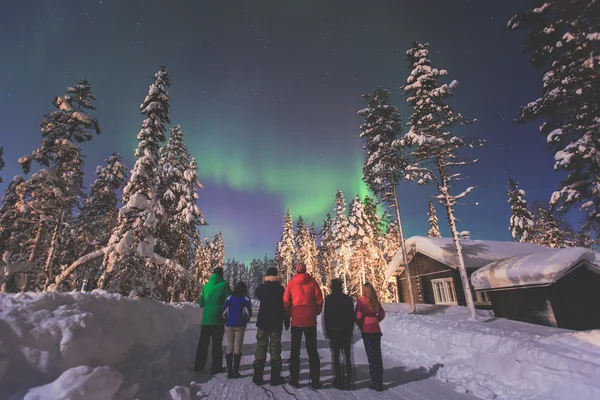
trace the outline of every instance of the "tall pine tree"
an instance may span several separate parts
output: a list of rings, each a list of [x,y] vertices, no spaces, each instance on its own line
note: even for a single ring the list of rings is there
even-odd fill
[[[508,182],[507,191],[508,201],[511,207],[511,214],[509,230],[511,231],[512,237],[521,242],[531,242],[533,238],[534,222],[534,218],[525,199],[525,191],[518,188],[518,183],[509,177]]]
[[[301,216],[299,216],[296,225],[295,241],[296,253],[296,262],[301,262],[305,264],[308,273],[313,274],[313,264],[311,246],[311,241],[309,229]]]
[[[332,226],[332,243],[335,255],[334,262],[334,273],[335,277],[342,279],[344,286],[344,290],[348,292],[348,278],[350,263],[352,255],[351,236],[348,219],[346,213],[346,203],[342,191],[338,190],[336,194],[335,207],[334,206],[335,215]]]
[[[585,225],[596,235],[600,237],[600,159],[597,155],[600,151],[600,73],[600,3],[596,0],[534,0],[534,9],[516,14],[508,23],[510,30],[522,29],[529,32],[524,49],[531,55],[531,64],[544,72],[541,97],[521,108],[519,122],[541,120],[540,133],[545,136],[555,155],[554,169],[568,174],[561,182],[560,189],[553,194],[550,203],[552,207],[558,206],[559,211],[564,212],[578,205],[585,214]]]
[[[331,280],[333,275],[335,256],[335,246],[333,233],[332,229],[333,225],[333,220],[330,213],[328,213],[321,228],[320,233],[321,240],[318,247],[318,266],[319,274],[321,278],[319,283],[323,286],[325,292],[329,295],[330,291]]]
[[[370,223],[365,214],[364,206],[358,195],[351,202],[349,207],[348,216],[352,254],[352,259],[350,263],[349,294],[358,297],[362,290],[362,286],[369,280],[368,268],[371,264],[373,240],[373,234]]]
[[[94,132],[100,134],[99,122],[88,112],[96,110],[92,103],[95,98],[87,81],[81,79],[75,86],[67,87],[67,95],[56,97],[53,103],[56,110],[46,115],[41,122],[42,145],[30,154],[19,159],[23,171],[29,174],[33,160],[43,167],[21,186],[22,192],[20,196],[31,226],[35,227],[31,235],[35,239],[30,250],[29,262],[31,267],[27,280],[27,290],[42,290],[51,284],[60,269],[60,262],[66,253],[72,251],[67,245],[73,222],[73,211],[80,207],[83,196],[83,155],[79,144],[91,140]]]
[[[154,76],[154,83],[150,85],[148,93],[140,107],[142,113],[145,117],[137,137],[138,145],[135,154],[138,158],[133,169],[130,179],[123,192],[123,206],[119,213],[119,224],[114,230],[109,243],[109,249],[103,260],[103,271],[98,282],[99,287],[124,294],[139,295],[143,297],[164,298],[166,292],[162,283],[162,277],[170,272],[172,264],[164,262],[154,251],[156,243],[158,218],[164,213],[157,198],[160,181],[158,172],[160,143],[165,140],[165,124],[170,123],[168,94],[169,76],[164,66]]]
[[[533,243],[553,248],[564,248],[571,245],[570,240],[574,235],[573,231],[567,223],[559,218],[555,211],[539,202],[535,203],[535,223],[531,240]]]
[[[222,232],[219,232],[213,236],[212,242],[210,248],[210,259],[211,271],[218,267],[223,267],[225,260],[224,258],[225,250],[224,240]]]
[[[197,229],[204,224],[202,213],[197,205],[198,191],[201,187],[197,174],[196,164],[184,142],[183,132],[180,126],[172,127],[168,144],[160,149],[159,171],[160,187],[160,199],[164,212],[159,225],[158,249],[164,257],[175,260],[182,266],[192,270],[194,255],[194,243],[197,236]]]
[[[434,182],[438,190],[438,199],[445,208],[448,218],[450,230],[458,260],[458,267],[468,308],[472,318],[477,319],[470,285],[459,240],[454,208],[458,200],[463,198],[475,188],[470,187],[458,195],[452,195],[451,191],[461,175],[454,168],[473,162],[460,157],[458,153],[465,147],[471,147],[479,142],[460,137],[450,132],[451,128],[472,123],[456,112],[446,102],[457,86],[456,80],[449,84],[438,84],[438,79],[447,75],[447,71],[430,67],[428,44],[416,43],[407,53],[407,58],[411,72],[403,89],[408,98],[407,100],[413,111],[408,124],[410,128],[402,140],[404,144],[413,148],[413,153],[419,161],[419,165],[409,167],[413,178],[422,183]]]
[[[283,220],[283,231],[281,239],[277,246],[277,257],[279,264],[278,266],[280,273],[285,280],[286,284],[291,278],[293,271],[293,262],[295,254],[295,243],[293,223],[290,211],[288,208]]]
[[[366,121],[360,126],[361,132],[360,137],[365,139],[364,147],[367,151],[367,158],[363,166],[363,180],[375,195],[390,208],[394,208],[394,216],[398,225],[399,240],[401,245],[409,289],[410,309],[412,313],[416,310],[412,288],[412,281],[408,264],[408,259],[402,226],[400,209],[398,199],[397,189],[408,164],[401,141],[397,139],[402,129],[402,121],[399,115],[397,108],[390,104],[390,95],[388,91],[378,88],[371,93],[362,96],[368,103],[367,107],[357,113],[364,117]]]
[[[438,224],[438,220],[433,202],[431,201],[429,202],[428,215],[429,226],[428,231],[428,237],[439,238],[441,237],[441,235]]]

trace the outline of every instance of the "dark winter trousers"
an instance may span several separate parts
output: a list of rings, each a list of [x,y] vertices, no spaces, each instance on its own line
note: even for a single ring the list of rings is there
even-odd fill
[[[365,349],[368,358],[369,368],[372,383],[376,386],[383,387],[383,365],[381,349],[381,333],[364,333],[363,331],[362,336]]]
[[[317,327],[297,327],[291,326],[291,346],[290,369],[290,382],[295,383],[299,382],[300,364],[300,353],[302,338],[303,334],[305,337],[306,345],[309,361],[310,378],[311,382],[319,382],[320,378],[320,361],[317,346]]]
[[[352,367],[351,358],[352,331],[329,331],[328,334],[330,341],[330,346],[332,350],[335,376],[336,379],[341,379],[341,374],[342,368],[340,360],[340,353],[343,354],[345,362],[345,374],[348,380],[350,379]]]
[[[266,331],[261,329],[257,329],[256,340],[257,338],[257,345],[255,355],[255,363],[265,363],[267,355],[267,350],[268,350],[270,357],[271,364],[276,363],[281,364],[281,354],[282,348],[281,343],[282,331]]]
[[[222,345],[224,334],[224,325],[203,325],[201,328],[201,332],[198,344],[195,363],[195,371],[202,371],[204,368],[207,360],[209,343],[212,341],[212,361],[211,370],[215,371],[222,368],[223,349]]]

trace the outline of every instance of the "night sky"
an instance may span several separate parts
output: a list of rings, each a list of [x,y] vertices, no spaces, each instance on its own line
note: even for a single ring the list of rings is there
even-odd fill
[[[458,208],[459,230],[470,230],[474,239],[511,240],[508,225],[510,213],[505,191],[508,176],[514,177],[527,192],[528,201],[547,200],[560,178],[553,170],[553,158],[535,124],[520,125],[513,122],[520,106],[538,97],[541,89],[540,73],[533,70],[523,52],[523,34],[504,30],[510,16],[530,4],[522,0],[469,1],[465,0],[396,1],[213,1],[68,0],[58,1],[4,1],[0,15],[0,146],[4,146],[6,165],[0,189],[3,193],[11,177],[21,173],[17,158],[29,153],[40,144],[39,119],[52,109],[51,101],[82,77],[89,80],[96,98],[97,116],[104,131],[82,147],[87,157],[86,186],[94,180],[93,170],[115,150],[121,153],[128,168],[133,168],[136,138],[142,119],[138,109],[160,65],[166,65],[171,76],[171,123],[182,125],[188,146],[197,160],[202,183],[199,204],[210,226],[201,229],[204,237],[221,230],[225,236],[226,256],[248,261],[254,256],[272,255],[282,230],[282,217],[289,206],[295,221],[299,214],[319,226],[327,212],[332,212],[336,189],[342,189],[348,201],[356,194],[367,194],[361,179],[363,153],[357,111],[366,105],[361,96],[380,85],[389,90],[405,121],[410,114],[400,88],[409,74],[403,53],[417,40],[430,43],[432,66],[449,70],[448,83],[455,78],[461,84],[452,101],[458,111],[481,122],[461,129],[460,133],[485,139],[486,145],[470,154],[481,162],[462,171],[470,178],[465,184],[479,186],[467,199],[480,205]],[[400,186],[400,201],[407,235],[426,234],[428,196],[434,188],[405,183]],[[443,236],[448,233],[442,207],[437,206]]]

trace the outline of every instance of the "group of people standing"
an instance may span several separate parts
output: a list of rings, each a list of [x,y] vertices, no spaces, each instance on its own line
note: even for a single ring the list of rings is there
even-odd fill
[[[354,305],[352,298],[343,292],[342,282],[336,278],[331,282],[331,294],[324,299],[319,284],[306,270],[305,264],[300,263],[295,266],[295,274],[284,289],[276,268],[269,268],[261,285],[255,291],[254,298],[261,302],[257,318],[256,347],[253,366],[253,382],[259,386],[264,384],[264,371],[268,352],[270,356],[271,375],[269,383],[274,386],[284,384],[285,380],[281,375],[283,365],[281,340],[283,329],[291,331],[291,352],[289,362],[289,385],[299,388],[300,362],[300,352],[303,335],[309,359],[310,386],[314,389],[321,389],[320,376],[321,368],[317,342],[317,318],[323,312],[323,331],[329,340],[333,355],[334,373],[334,387],[348,390],[352,381],[352,369],[351,352],[354,324],[356,323],[361,331],[366,353],[368,358],[371,381],[369,387],[378,391],[383,391],[383,367],[381,349],[381,332],[379,324],[386,316],[371,283],[363,285],[362,295]],[[216,374],[227,371],[228,379],[241,377],[239,370],[241,360],[245,330],[253,311],[246,284],[239,281],[232,292],[229,285],[223,278],[223,268],[215,269],[202,291],[198,304],[203,308],[202,325],[194,369],[198,372],[203,371],[207,361],[209,344],[212,340],[212,356],[211,373]],[[226,360],[227,370],[222,365],[222,343],[225,333],[227,344]]]

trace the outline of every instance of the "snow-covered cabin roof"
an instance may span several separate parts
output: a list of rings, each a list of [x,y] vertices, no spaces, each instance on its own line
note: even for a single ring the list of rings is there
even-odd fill
[[[574,268],[584,263],[591,269],[597,269],[600,274],[600,269],[597,265],[600,255],[589,249],[575,247],[577,248],[548,249],[551,251],[540,252],[518,257],[508,258],[494,262],[474,272],[470,279],[476,290],[487,290],[527,286],[548,285],[557,281]]]
[[[462,239],[460,243],[463,249],[463,257],[465,261],[466,268],[471,269],[478,269],[492,262],[505,258],[552,250],[548,247],[527,243]],[[457,258],[453,242],[451,238],[435,238],[420,236],[414,236],[406,240],[407,250],[410,262],[415,253],[420,253],[440,262],[452,268],[458,268]],[[390,279],[393,275],[399,275],[404,269],[402,251],[398,251],[394,256],[388,265],[385,272],[386,279]]]

